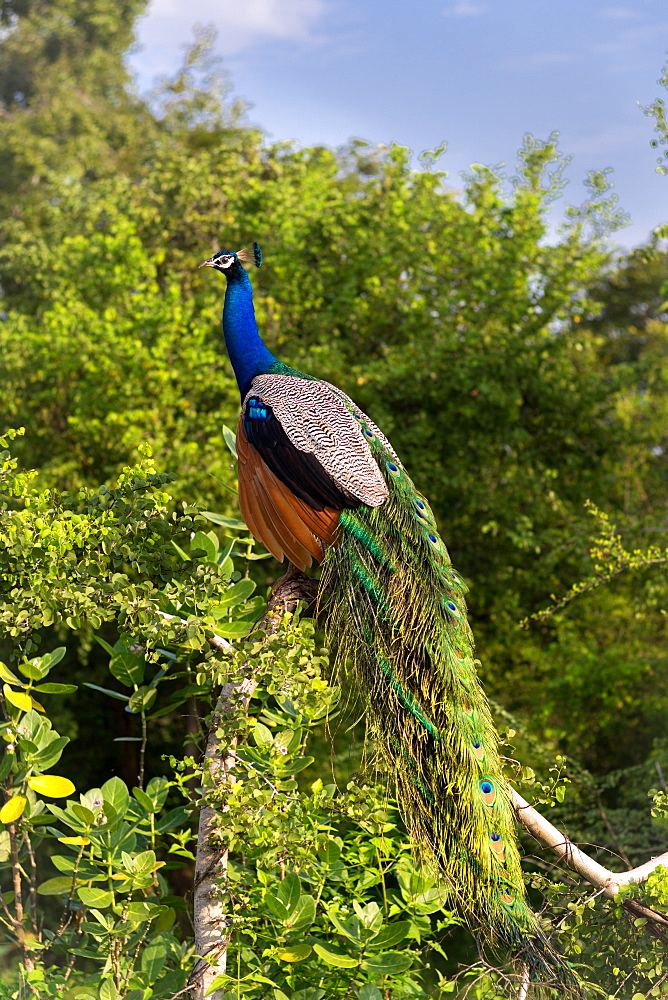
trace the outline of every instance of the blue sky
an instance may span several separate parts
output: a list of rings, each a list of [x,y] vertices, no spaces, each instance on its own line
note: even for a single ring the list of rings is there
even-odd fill
[[[554,130],[561,132],[561,150],[573,156],[565,199],[577,203],[585,197],[581,182],[588,170],[612,167],[615,190],[633,222],[615,238],[626,247],[644,241],[654,227],[668,219],[668,178],[655,174],[657,152],[649,147],[653,127],[638,107],[664,94],[656,81],[668,56],[668,5],[665,0],[636,0],[632,3],[578,0],[294,0],[153,0],[139,27],[140,50],[131,58],[142,88],[177,67],[196,22],[217,26],[218,48],[231,75],[236,94],[251,102],[250,120],[264,129],[269,139],[341,145],[354,135],[376,143],[397,142],[419,152],[447,140],[449,149],[441,162],[455,191],[460,184],[459,172],[473,162],[506,163],[510,174],[525,131],[544,139]]]

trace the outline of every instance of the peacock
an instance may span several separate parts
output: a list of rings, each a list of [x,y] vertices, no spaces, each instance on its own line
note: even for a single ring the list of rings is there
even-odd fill
[[[239,252],[219,251],[199,265],[223,272],[227,282],[222,321],[225,342],[242,399],[237,439],[240,508],[249,530],[281,562],[285,557],[301,571],[321,561],[322,612],[328,636],[365,697],[381,753],[396,774],[398,799],[406,825],[415,840],[429,849],[447,886],[484,943],[508,952],[531,981],[562,996],[579,994],[578,977],[551,947],[526,899],[513,813],[488,704],[476,673],[472,633],[467,620],[464,579],[453,567],[427,499],[418,492],[388,440],[370,418],[338,387],[290,367],[274,357],[260,338],[254,310],[252,286],[244,264],[262,265],[261,248],[256,244]]]

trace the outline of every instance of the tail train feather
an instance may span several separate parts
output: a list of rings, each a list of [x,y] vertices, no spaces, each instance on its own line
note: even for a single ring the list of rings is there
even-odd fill
[[[561,995],[580,996],[579,978],[551,947],[526,899],[516,835],[516,822],[500,760],[497,739],[486,698],[476,674],[472,635],[466,617],[465,583],[452,566],[427,500],[420,495],[382,436],[374,434],[368,441],[389,487],[389,499],[380,506],[341,511],[338,544],[329,548],[323,563],[322,592],[326,626],[341,665],[344,660],[366,698],[382,756],[396,772],[398,797],[406,824],[416,841],[429,847],[447,883],[469,920],[493,949],[500,943],[538,984]]]

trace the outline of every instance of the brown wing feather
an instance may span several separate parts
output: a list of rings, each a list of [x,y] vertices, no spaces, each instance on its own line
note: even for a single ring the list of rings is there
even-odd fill
[[[265,546],[280,563],[284,558],[284,551],[271,526],[263,514],[252,480],[242,485],[242,473],[240,464],[239,483],[240,506],[245,520],[253,535],[261,540]]]
[[[239,495],[242,514],[251,532],[264,543],[276,558],[282,561],[283,553],[299,568],[304,569],[312,564],[312,557],[322,560],[326,545],[335,544],[339,512],[331,508],[315,511],[293,494],[270,470],[257,451],[247,440],[241,419],[237,429],[237,450],[239,458]]]
[[[289,501],[290,491],[273,476],[263,475],[263,481],[264,491],[270,502],[273,510],[283,526],[304,548],[314,558],[321,560],[324,555],[323,545],[299,516],[297,512]]]
[[[258,468],[254,476],[253,486],[257,500],[263,515],[272,528],[274,535],[280,539],[281,546],[291,562],[300,569],[304,570],[312,564],[312,557],[304,545],[300,542],[283,522],[270,493],[264,478],[262,469]]]

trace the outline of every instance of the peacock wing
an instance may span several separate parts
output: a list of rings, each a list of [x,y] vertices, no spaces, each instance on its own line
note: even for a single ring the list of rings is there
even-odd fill
[[[339,390],[324,382],[282,374],[256,375],[244,401],[242,417],[248,442],[254,446],[272,472],[300,499],[315,511],[330,507],[337,510],[362,506],[379,507],[388,498],[388,487],[363,434],[374,432],[362,430],[361,422],[371,425],[364,414]]]
[[[269,551],[281,562],[286,554],[292,563],[303,570],[312,565],[312,559],[322,560],[327,545],[335,543],[339,511],[328,507],[315,511],[292,493],[290,489],[273,474],[255,447],[248,442],[242,414],[237,431],[237,449],[239,460],[239,497],[242,514],[252,534],[263,542]]]

